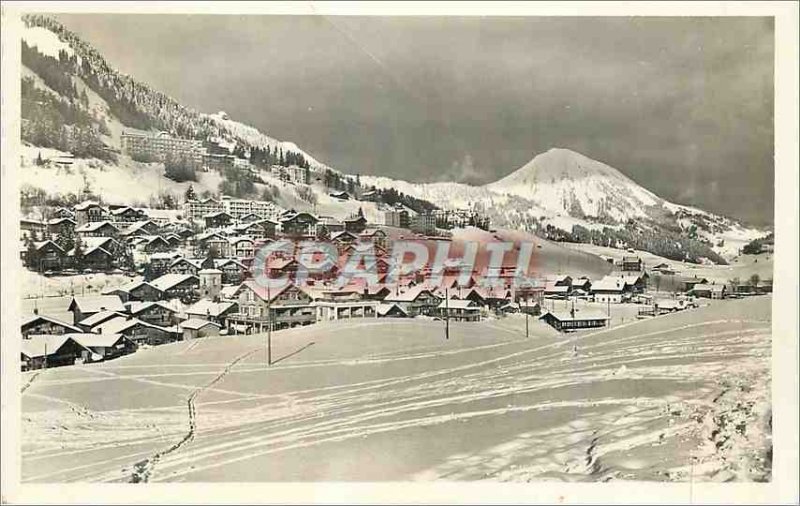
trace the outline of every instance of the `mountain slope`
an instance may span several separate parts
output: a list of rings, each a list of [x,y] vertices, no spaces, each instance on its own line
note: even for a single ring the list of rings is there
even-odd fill
[[[517,195],[532,200],[545,209],[556,214],[565,214],[576,218],[591,217],[610,222],[623,222],[629,219],[647,217],[647,208],[660,205],[664,202],[651,192],[643,188],[614,168],[570,150],[554,148],[536,157],[518,170],[498,181],[487,186],[490,191]]]
[[[120,150],[120,132],[166,130],[178,136],[206,140],[214,139],[244,150],[267,147],[302,154],[313,168],[334,171],[292,143],[275,139],[250,126],[237,122],[223,113],[207,114],[185,107],[170,97],[114,70],[95,49],[54,20],[41,16],[25,16],[23,67],[23,138],[27,143],[22,162],[27,185],[44,191],[79,194],[85,186],[93,186],[96,192],[124,203],[126,199],[144,203],[165,192],[178,201],[188,185],[168,180],[158,164],[142,164],[124,156],[108,155],[107,146]],[[538,155],[516,171],[494,183],[478,187],[457,183],[413,183],[382,177],[361,177],[361,190],[372,187],[395,190],[445,209],[469,208],[489,216],[493,227],[533,232],[553,240],[583,242],[612,247],[635,247],[674,259],[701,262],[707,259],[721,263],[752,239],[766,235],[766,231],[748,228],[729,218],[665,201],[612,167],[573,151],[555,148]],[[372,222],[381,216],[375,203],[331,200],[327,192],[342,187],[319,182],[310,186],[313,199],[303,198],[301,188],[281,182],[262,169],[260,179],[269,186],[256,186],[258,198],[268,190],[274,191],[270,199],[281,205],[343,217],[362,207]],[[50,170],[34,164],[41,148],[76,154],[74,168]],[[216,193],[223,174],[209,173],[199,175],[195,189]],[[53,131],[50,127],[55,120],[63,123]]]

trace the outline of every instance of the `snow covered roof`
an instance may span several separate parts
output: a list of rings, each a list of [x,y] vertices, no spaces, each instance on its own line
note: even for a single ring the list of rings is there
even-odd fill
[[[111,227],[116,230],[119,229],[109,221],[100,221],[98,222],[89,222],[77,228],[75,232],[91,232],[96,231],[104,227]]]
[[[609,320],[610,318],[605,314],[599,311],[575,310],[574,315],[569,311],[548,311],[541,316],[540,319],[545,318],[548,314],[551,315],[560,321],[571,321],[594,320]]]
[[[407,312],[403,308],[398,305],[394,303],[380,303],[377,308],[376,311],[379,316],[384,316],[390,312],[394,308],[399,311],[403,314],[407,316]]]
[[[198,330],[210,325],[218,328],[222,328],[219,324],[205,320],[197,318],[191,318],[182,322],[180,326],[185,329]]]
[[[217,317],[237,306],[237,303],[233,302],[214,302],[206,299],[202,299],[193,305],[187,308],[185,311],[187,315],[199,315]]]
[[[106,311],[101,311],[81,320],[79,324],[87,327],[92,328],[114,318],[119,317],[124,317],[127,315],[125,313],[118,311],[112,311],[104,310]]]
[[[75,331],[80,332],[79,328],[75,326],[57,319],[44,315],[32,315],[24,320],[21,324],[21,328],[31,325],[38,322],[46,322],[61,326],[67,329]]]
[[[104,334],[116,334],[121,333],[135,326],[139,325],[154,328],[161,328],[133,317],[120,316],[107,321],[92,328],[92,332]]]
[[[29,336],[21,341],[21,354],[29,358],[37,358],[55,354],[67,341],[71,339],[68,335],[40,335],[37,334]]]
[[[620,277],[606,276],[595,283],[594,282],[591,289],[594,292],[602,291],[607,292],[623,291],[625,284],[624,280]]]
[[[121,334],[107,333],[102,334],[90,333],[76,333],[67,335],[81,345],[87,348],[102,347],[111,347],[115,345],[120,341],[129,341],[129,339]]]
[[[150,284],[162,291],[168,290],[188,280],[192,279],[199,283],[198,277],[188,274],[180,274],[168,273],[170,274],[165,274],[150,282]]]
[[[722,292],[725,288],[723,284],[717,284],[699,283],[694,286],[693,291],[705,291],[718,292]]]
[[[68,309],[71,311],[76,306],[82,313],[86,314],[91,313],[95,313],[106,310],[111,311],[117,311],[124,312],[125,309],[120,298],[115,295],[95,295],[91,296],[74,296]]]
[[[155,306],[163,308],[173,313],[177,312],[176,310],[165,303],[160,301],[150,301],[144,302],[134,301],[126,303],[127,310],[133,315],[137,315]]]
[[[446,301],[443,301],[439,304],[438,309],[445,309],[449,308],[456,309],[478,309],[477,305],[474,301],[467,299],[463,300],[457,299],[451,299]]]

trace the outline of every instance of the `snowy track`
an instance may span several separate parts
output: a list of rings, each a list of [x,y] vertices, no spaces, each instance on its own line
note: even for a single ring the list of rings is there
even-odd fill
[[[365,329],[359,322],[276,333],[274,356],[286,359],[269,368],[262,363],[263,336],[210,339],[186,353],[189,343],[158,348],[101,366],[105,373],[51,370],[29,388],[22,401],[31,403],[24,415],[23,477],[28,481],[127,481],[134,475],[149,481],[421,480],[607,480],[616,479],[685,480],[762,479],[768,475],[769,415],[770,298],[726,302],[702,309],[586,333],[557,335],[537,323],[530,339],[524,338],[524,319],[453,326],[450,342],[442,339],[440,322],[388,322]],[[51,429],[52,411],[68,405],[47,398],[88,406],[103,419],[65,419],[63,431]],[[112,398],[121,389],[134,389],[140,394],[128,399]],[[187,389],[190,430],[186,433]]]

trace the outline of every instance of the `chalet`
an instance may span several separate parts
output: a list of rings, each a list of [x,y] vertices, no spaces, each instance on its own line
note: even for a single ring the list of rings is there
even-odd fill
[[[633,294],[639,294],[643,293],[647,285],[645,276],[641,274],[626,274],[621,277],[627,291]]]
[[[572,287],[573,278],[568,275],[560,275],[550,280],[553,286],[563,286]]]
[[[165,328],[155,325],[147,323],[130,315],[126,317],[118,317],[107,321],[92,328],[92,333],[105,334],[122,334],[138,345],[142,344],[155,345],[170,341],[169,331]]]
[[[457,321],[480,321],[480,307],[473,300],[468,300],[451,299],[442,301],[438,307],[439,315],[443,318],[448,318]]]
[[[163,292],[147,282],[143,281],[133,281],[122,286],[104,291],[103,295],[118,295],[123,302],[136,301],[156,301],[162,299]]]
[[[104,271],[112,268],[115,260],[114,255],[102,247],[96,246],[85,249],[81,258],[81,262],[85,268],[97,271]],[[70,252],[70,256],[74,256],[74,249]]]
[[[194,298],[196,290],[199,286],[199,277],[189,274],[177,274],[169,273],[152,280],[150,284],[164,293],[164,299],[179,298],[183,300],[189,300]]]
[[[406,318],[410,315],[399,305],[395,303],[382,303],[378,305],[376,312],[378,317],[382,318],[387,317],[402,318]]]
[[[170,249],[177,248],[184,240],[178,235],[174,233],[168,233],[162,236],[166,240],[168,244]]]
[[[112,222],[122,224],[133,223],[141,220],[147,216],[141,211],[127,206],[123,206],[118,208],[110,210],[109,214]]]
[[[201,268],[201,259],[189,259],[181,257],[174,260],[170,265],[167,272],[174,274],[191,275],[196,276]]]
[[[36,262],[32,267],[41,271],[50,270],[50,269],[57,270],[61,268],[67,260],[67,254],[58,244],[50,240],[33,243],[37,255]]]
[[[688,308],[689,307],[686,300],[666,299],[662,299],[653,301],[653,307],[654,315],[660,315],[680,311]]]
[[[229,213],[222,211],[217,211],[205,215],[203,218],[205,223],[206,228],[219,228],[224,227],[231,224],[233,217]]]
[[[23,321],[21,325],[21,332],[23,339],[33,334],[61,335],[74,332],[82,332],[79,327],[45,315],[34,314]]]
[[[161,252],[155,253],[149,256],[149,268],[151,273],[156,276],[166,273],[169,269],[171,264],[180,258],[180,253],[173,251]]]
[[[76,224],[80,227],[88,223],[95,222],[100,222],[104,220],[105,215],[105,211],[101,205],[95,202],[87,201],[75,206],[74,210],[75,212],[75,218]]]
[[[277,223],[267,220],[261,220],[257,221],[252,221],[233,226],[233,232],[238,235],[248,238],[252,240],[267,238],[274,238],[276,234]]]
[[[254,240],[248,237],[232,237],[228,239],[228,247],[225,256],[230,256],[238,258],[243,258],[252,257],[254,254]]]
[[[644,268],[644,264],[640,257],[634,256],[623,256],[621,264],[621,271],[642,271]]]
[[[470,300],[476,303],[478,306],[482,306],[486,305],[486,300],[483,291],[473,287],[463,292],[463,296],[459,295],[459,298],[463,300]]]
[[[341,221],[330,216],[319,216],[319,222],[320,236],[331,236],[336,233],[344,231],[344,223]]]
[[[552,298],[563,299],[567,298],[572,292],[570,285],[558,285],[553,282],[546,282],[544,290],[544,296],[548,298]]]
[[[124,312],[125,309],[119,297],[111,295],[77,296],[73,297],[68,307],[68,311],[73,312],[73,325],[94,314],[104,311],[113,311]]]
[[[47,221],[47,231],[51,234],[55,235],[66,234],[70,233],[75,231],[76,226],[76,222],[70,218],[54,218]]]
[[[300,212],[298,213],[290,214],[281,218],[280,223],[281,229],[284,234],[288,236],[299,236],[303,237],[316,236],[317,232],[317,225],[319,221],[317,217],[307,212]]]
[[[606,303],[620,303],[628,299],[630,295],[626,289],[626,285],[624,281],[621,277],[607,276],[592,284],[591,290],[595,302]]]
[[[75,213],[69,209],[65,207],[58,207],[50,214],[50,218],[67,218],[75,220]]]
[[[333,192],[329,193],[329,196],[339,200],[344,201],[350,200],[350,194],[345,191],[339,191],[337,192]]]
[[[366,229],[367,221],[363,215],[359,215],[354,217],[348,218],[344,220],[344,230],[356,234],[362,233]]]
[[[371,202],[376,202],[379,200],[379,196],[376,190],[370,190],[365,192],[364,191],[361,195],[361,199],[359,200]]]
[[[370,241],[378,247],[385,250],[387,246],[388,239],[386,233],[382,230],[378,228],[365,228],[359,235],[362,241]]]
[[[111,237],[87,237],[82,239],[84,253],[94,248],[101,248],[115,256],[119,254],[123,248],[119,241]]]
[[[110,222],[106,221],[96,221],[94,222],[90,222],[78,227],[75,232],[82,237],[116,237],[120,230]]]
[[[591,285],[592,287],[591,280],[585,277],[579,278],[571,278],[571,286],[573,290],[581,290],[587,293],[591,291]]]
[[[262,220],[260,216],[252,212],[248,212],[248,213],[242,215],[237,219],[241,223],[250,223]]]
[[[501,286],[495,287],[479,287],[478,289],[489,307],[494,311],[512,299],[511,290]]]
[[[140,250],[146,253],[152,253],[169,251],[172,247],[168,241],[161,236],[146,235],[141,237],[145,240],[139,246]]]
[[[420,315],[433,316],[437,314],[439,305],[442,299],[434,295],[431,290],[420,286],[415,286],[402,293],[389,295],[383,299],[385,303],[394,303],[400,306],[411,318]]]
[[[687,292],[693,289],[695,285],[700,284],[707,284],[709,281],[705,278],[701,278],[694,276],[696,277],[680,277],[675,279],[677,286],[678,291]]]
[[[251,280],[242,283],[236,293],[238,297],[239,313],[230,315],[229,320],[237,321],[262,330],[272,321],[275,329],[310,324],[316,322],[316,312],[312,304],[312,298],[307,292],[292,284],[287,284],[281,289],[269,289]]]
[[[218,336],[221,326],[218,324],[208,320],[193,318],[184,321],[179,325],[183,332],[182,336],[183,340],[190,340],[198,338],[213,336]]]
[[[198,319],[211,321],[223,325],[227,316],[239,312],[238,303],[229,301],[219,302],[214,302],[206,299],[202,299],[186,309],[185,312],[188,317]]]
[[[92,331],[92,329],[110,320],[121,317],[126,318],[128,314],[118,311],[111,311],[105,310],[94,314],[78,322],[78,325],[81,329],[81,331]]]
[[[226,284],[238,284],[247,276],[248,270],[246,266],[240,262],[234,259],[214,259],[214,268],[220,270],[222,273],[222,282]]]
[[[165,303],[160,301],[153,302],[149,301],[147,302],[130,302],[126,304],[129,314],[143,322],[162,327],[167,327],[176,324],[179,320],[177,311]]]
[[[537,301],[525,300],[519,300],[518,303],[520,312],[534,316],[539,316],[541,313],[541,303]]]
[[[213,256],[211,252],[216,251],[218,256],[228,256],[230,248],[230,243],[227,237],[213,236],[205,240],[203,244],[203,249],[200,250],[205,251],[211,256]]]
[[[605,327],[610,319],[609,317],[601,313],[577,310],[570,311],[549,311],[538,318],[545,322],[560,332],[567,332],[591,328]]]
[[[120,236],[154,235],[159,233],[161,227],[152,220],[135,221],[129,225],[125,229],[120,232]]]
[[[73,339],[68,335],[30,335],[28,339],[22,340],[21,348],[22,370],[31,370],[71,365],[88,357],[91,352]]]
[[[340,252],[343,252],[345,248],[351,244],[355,243],[358,239],[357,235],[351,232],[342,230],[344,231],[335,232],[330,235],[330,241],[336,244]]]
[[[91,361],[103,360],[107,360],[132,353],[137,350],[137,345],[131,340],[125,336],[120,334],[75,333],[68,336],[83,347],[91,351],[92,355]]]
[[[724,284],[716,284],[700,283],[695,285],[689,292],[690,294],[700,298],[719,299],[725,298],[727,292]]]

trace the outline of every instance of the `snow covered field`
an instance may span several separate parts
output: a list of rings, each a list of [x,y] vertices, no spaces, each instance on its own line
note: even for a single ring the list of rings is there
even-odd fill
[[[564,336],[531,319],[531,338],[524,338],[524,317],[452,325],[451,340],[444,340],[443,322],[414,320],[352,320],[273,333],[273,367],[266,368],[265,336],[218,337],[165,345],[105,363],[23,373],[22,480],[30,482],[106,481],[159,481],[464,480],[716,480],[769,480],[770,458],[770,296],[718,302],[697,310]]]

